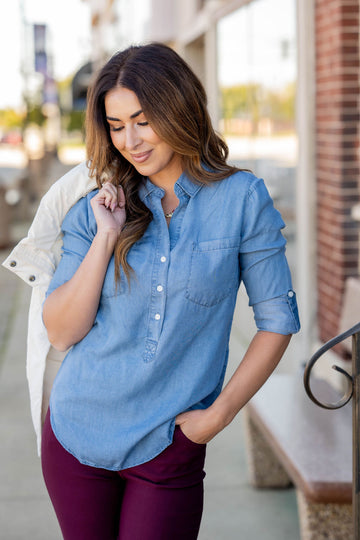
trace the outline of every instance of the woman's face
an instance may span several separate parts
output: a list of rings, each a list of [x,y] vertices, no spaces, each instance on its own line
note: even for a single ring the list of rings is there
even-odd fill
[[[117,87],[107,93],[105,99],[105,106],[107,121],[109,126],[112,143],[125,159],[130,162],[141,175],[149,177],[152,182],[158,185],[165,185],[176,181],[182,173],[181,159],[179,155],[174,152],[172,148],[157,135],[147,121],[136,94],[127,88]]]

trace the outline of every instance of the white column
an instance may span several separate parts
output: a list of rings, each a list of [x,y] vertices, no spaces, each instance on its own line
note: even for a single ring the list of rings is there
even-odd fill
[[[300,354],[305,361],[309,359],[312,353],[312,348],[317,337],[316,312],[316,221],[316,190],[315,157],[315,48],[314,35],[315,19],[314,0],[298,0],[297,5],[298,65],[297,117],[297,127],[299,142],[298,169],[296,191],[297,254],[297,267],[296,286],[301,317],[302,331],[299,337],[301,349]]]
[[[217,28],[216,21],[210,19],[205,35],[205,87],[208,98],[208,108],[215,129],[218,130],[219,118],[218,87],[217,37]]]

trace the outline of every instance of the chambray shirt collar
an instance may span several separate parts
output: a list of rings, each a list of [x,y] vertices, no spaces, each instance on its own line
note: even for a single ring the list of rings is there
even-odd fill
[[[190,197],[194,197],[203,186],[203,183],[196,183],[189,178],[184,171],[181,175],[175,184],[175,193],[180,196],[183,192]],[[139,189],[139,195],[140,199],[144,202],[148,195],[153,194],[161,198],[165,195],[165,191],[161,188],[152,183],[150,179],[146,177],[141,185]]]

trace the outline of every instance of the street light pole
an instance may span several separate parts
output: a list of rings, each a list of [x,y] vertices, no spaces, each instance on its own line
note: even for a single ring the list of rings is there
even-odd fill
[[[353,398],[352,410],[353,468],[353,495],[352,500],[353,516],[354,540],[360,540],[360,455],[360,443],[359,439],[360,433],[360,336],[360,322],[345,332],[337,336],[326,343],[314,354],[305,368],[304,377],[304,384],[306,392],[312,401],[322,408],[335,410],[342,407]],[[346,339],[352,336],[352,375],[334,364],[333,369],[344,375],[347,379],[348,385],[348,389],[344,396],[336,403],[325,403],[320,401],[312,392],[310,384],[310,377],[312,369],[317,361],[325,352]]]

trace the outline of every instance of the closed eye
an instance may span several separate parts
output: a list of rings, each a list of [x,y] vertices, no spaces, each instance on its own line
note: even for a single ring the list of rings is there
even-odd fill
[[[116,127],[112,126],[114,125],[109,124],[109,127],[110,131],[114,132],[118,132],[124,129],[124,126]],[[143,122],[138,122],[137,124],[142,127],[144,126],[148,126],[149,124],[149,122],[145,121]]]
[[[121,131],[124,127],[125,126],[115,127],[111,125],[109,125],[110,131],[115,132]]]

